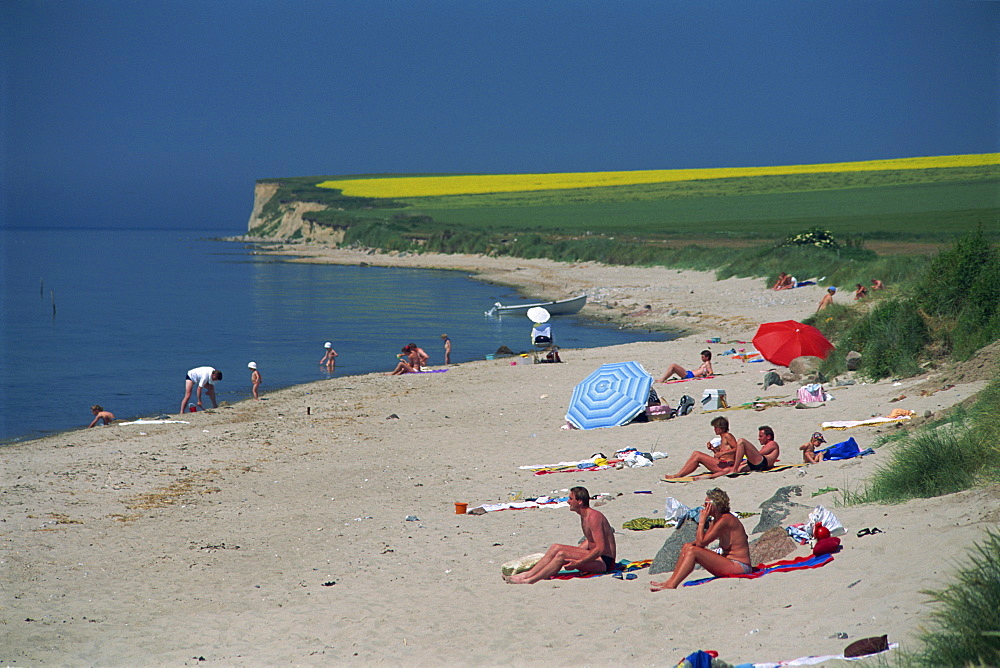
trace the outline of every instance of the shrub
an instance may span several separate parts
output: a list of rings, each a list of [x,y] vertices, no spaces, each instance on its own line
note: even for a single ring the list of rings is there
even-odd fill
[[[953,583],[940,590],[923,592],[938,606],[931,615],[931,626],[920,635],[922,649],[908,658],[918,666],[1000,666],[1000,534],[988,531],[984,542],[975,546],[970,552],[969,562],[958,570]]]
[[[874,503],[900,503],[912,498],[927,498],[960,491],[976,485],[995,483],[1000,479],[1000,446],[997,439],[1000,429],[995,418],[1000,408],[1000,380],[994,380],[980,393],[974,406],[967,411],[956,409],[949,423],[938,425],[926,425],[914,434],[896,444],[888,462],[878,468],[860,490],[847,490],[843,497],[845,504]]]
[[[843,337],[842,346],[846,349],[854,349],[862,354],[860,371],[862,375],[872,379],[878,379],[895,376],[907,376],[919,373],[919,357],[929,339],[927,328],[913,300],[891,299],[878,304],[866,317],[859,320]]]

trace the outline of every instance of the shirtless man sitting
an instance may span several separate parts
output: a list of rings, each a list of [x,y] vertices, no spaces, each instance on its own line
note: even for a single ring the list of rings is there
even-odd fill
[[[605,515],[589,506],[590,496],[589,492],[585,487],[577,486],[569,490],[569,508],[580,515],[584,539],[578,546],[555,544],[551,545],[541,560],[529,571],[506,577],[507,582],[515,584],[533,584],[557,574],[561,570],[576,570],[589,573],[604,573],[613,570],[616,563],[616,544],[613,530]]]
[[[773,429],[765,425],[758,428],[758,436],[759,448],[743,438],[738,439],[734,457],[734,462],[741,462],[746,457],[746,463],[740,465],[738,471],[766,471],[772,469],[779,457],[779,446],[774,439]],[[718,477],[716,474],[708,477]]]
[[[711,362],[712,354],[710,350],[704,350],[700,352],[702,363],[695,371],[688,371],[676,363],[672,363],[663,375],[657,382],[666,382],[671,375],[677,375],[678,378],[683,379],[702,378],[715,375]]]
[[[730,433],[728,420],[722,416],[718,416],[710,422],[717,436],[718,446],[712,441],[707,442],[708,450],[713,451],[711,455],[697,450],[693,452],[677,474],[667,477],[684,477],[690,475],[701,465],[708,469],[709,473],[721,475],[732,473],[738,444],[734,436]]]
[[[772,289],[776,291],[795,287],[793,277],[785,272],[781,272]]]
[[[677,588],[698,564],[714,576],[749,574],[752,570],[747,534],[740,520],[730,512],[729,497],[722,489],[714,488],[708,491],[699,520],[695,541],[683,546],[671,576],[668,580],[659,582],[650,581],[651,591]],[[705,547],[719,540],[719,551],[710,550]],[[709,517],[713,520],[711,527],[705,530]]]

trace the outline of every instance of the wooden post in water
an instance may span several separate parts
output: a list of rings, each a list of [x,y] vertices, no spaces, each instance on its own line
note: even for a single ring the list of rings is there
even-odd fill
[[[52,306],[52,311],[53,319],[55,318],[56,314],[56,305],[54,297],[54,290],[50,291]]]
[[[40,278],[40,299],[44,299],[44,278]]]

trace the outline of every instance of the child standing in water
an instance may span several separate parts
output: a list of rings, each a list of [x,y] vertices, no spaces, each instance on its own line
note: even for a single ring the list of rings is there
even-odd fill
[[[451,341],[447,334],[442,334],[441,337],[443,341],[444,351],[444,361],[445,365],[450,365]]]
[[[116,417],[110,412],[104,410],[102,406],[94,404],[90,409],[95,417],[88,427],[89,428],[96,426],[102,419],[104,425],[109,425]]]
[[[325,351],[324,357],[320,360],[320,365],[325,365],[330,372],[334,371],[336,362],[337,353],[332,346],[332,342],[327,341],[324,345]]]
[[[252,390],[252,394],[255,400],[259,400],[259,387],[262,381],[262,377],[257,368],[256,362],[248,362],[248,368],[252,370],[251,376]]]

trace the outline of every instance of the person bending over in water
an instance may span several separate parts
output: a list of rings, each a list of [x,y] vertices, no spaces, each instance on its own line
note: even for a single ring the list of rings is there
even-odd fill
[[[747,534],[740,520],[730,512],[729,497],[722,489],[715,488],[708,490],[699,521],[695,541],[683,546],[670,578],[660,582],[650,581],[650,591],[677,588],[694,569],[696,565],[700,565],[714,576],[745,575],[752,572]],[[719,547],[717,552],[706,548],[718,539]],[[711,527],[706,529],[709,518],[713,520]]]
[[[662,383],[667,381],[673,375],[677,375],[678,378],[683,379],[702,378],[715,375],[711,362],[712,354],[710,350],[704,350],[700,352],[702,363],[695,371],[688,371],[676,363],[672,363],[658,381]]]
[[[116,417],[110,412],[104,410],[102,406],[96,404],[90,408],[95,417],[88,427],[89,428],[96,426],[101,420],[105,426],[110,424]]]
[[[552,544],[540,561],[529,571],[505,577],[506,581],[513,584],[532,584],[555,575],[562,569],[580,571],[590,573],[605,573],[614,569],[616,562],[616,544],[612,527],[604,515],[589,506],[590,494],[586,488],[579,486],[570,489],[569,498],[570,509],[580,515],[584,539],[578,546]]]

